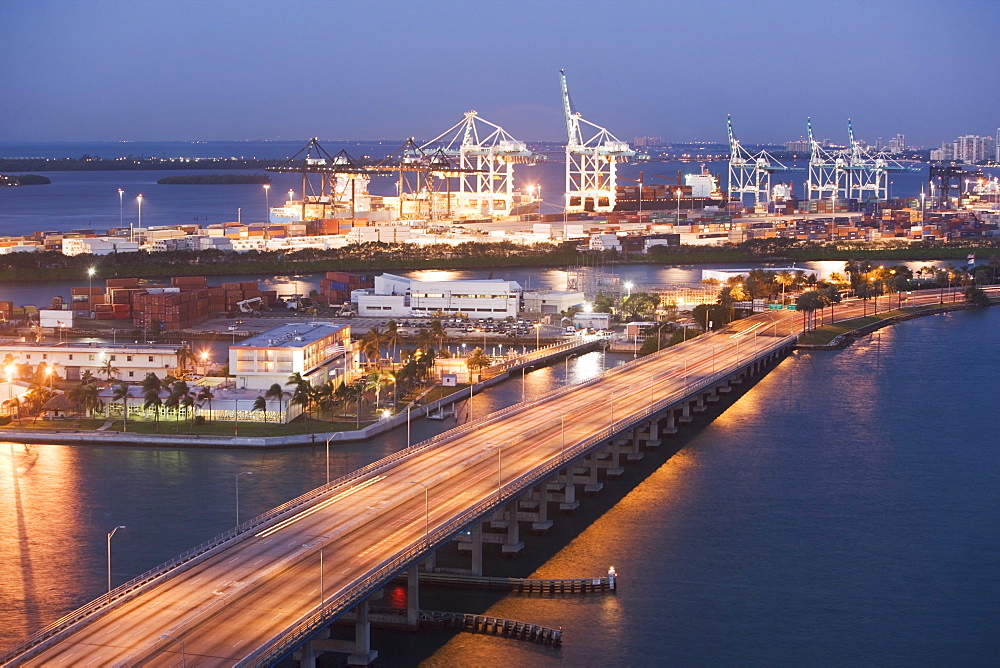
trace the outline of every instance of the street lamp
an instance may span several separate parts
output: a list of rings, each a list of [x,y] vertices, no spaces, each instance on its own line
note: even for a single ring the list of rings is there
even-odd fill
[[[627,292],[626,298],[630,298],[631,294],[631,291],[633,287],[633,283],[630,281],[626,281],[622,286],[626,288]]]
[[[96,271],[95,267],[92,266],[87,269],[88,279],[88,292],[87,299],[88,311],[91,312],[93,311],[92,307],[92,285],[93,277]],[[89,313],[88,315],[93,316]]]
[[[429,491],[427,486],[423,482],[417,481],[410,481],[410,484],[417,484],[424,488],[425,504],[425,547],[429,547]]]
[[[185,646],[183,640],[179,638],[173,638],[180,644],[181,648],[182,668],[186,668]],[[167,639],[171,639],[171,636],[167,634],[163,634],[160,638]]]
[[[120,199],[120,223],[119,227],[122,228],[123,226],[123,197],[124,191],[122,188],[118,188],[118,191]],[[130,242],[131,240],[131,225],[130,228]]]
[[[270,185],[264,183],[263,188],[265,195],[265,223],[269,223],[270,221],[269,193]]]
[[[240,476],[245,475],[253,475],[252,471],[245,471],[235,475],[236,481],[236,524],[237,528],[240,524],[239,519],[239,480]]]
[[[334,438],[336,434],[331,434],[329,438],[326,439],[326,483],[329,484],[330,480],[330,464],[329,451],[330,441]]]
[[[107,534],[107,578],[108,592],[110,593],[112,588],[111,577],[111,540],[113,536],[118,529],[125,529],[125,525],[120,525],[115,527],[112,531]]]
[[[138,220],[137,224],[140,230],[142,229],[141,220],[141,207],[143,199],[143,195],[139,194],[137,197],[138,213]]]
[[[681,200],[682,192],[679,187],[675,192],[676,201],[677,205],[677,212],[676,214],[677,222],[679,225],[680,209],[680,204]]]

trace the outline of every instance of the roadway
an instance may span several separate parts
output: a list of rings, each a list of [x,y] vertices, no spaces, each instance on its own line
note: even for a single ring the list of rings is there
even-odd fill
[[[180,665],[182,649],[188,666],[233,665],[317,610],[321,600],[336,601],[391,558],[421,548],[430,535],[477,504],[497,498],[498,488],[540,467],[560,462],[568,449],[630,416],[645,412],[655,402],[685,392],[685,387],[745,360],[752,351],[784,339],[799,329],[802,315],[789,310],[761,314],[609,372],[601,379],[528,404],[499,419],[486,418],[446,440],[427,446],[352,481],[334,485],[315,502],[254,527],[226,549],[143,589],[140,593],[79,624],[59,642],[22,665]],[[838,319],[862,312],[860,303],[837,306]],[[938,300],[937,293],[926,298],[911,294],[910,304]]]

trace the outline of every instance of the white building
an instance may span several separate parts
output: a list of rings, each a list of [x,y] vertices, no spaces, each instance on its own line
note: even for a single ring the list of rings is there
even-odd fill
[[[518,283],[501,279],[442,281],[422,281],[389,274],[376,275],[374,290],[356,291],[351,296],[358,306],[358,315],[365,317],[393,317],[432,316],[436,314],[463,315],[475,319],[516,317],[520,309],[522,288]]]
[[[0,345],[0,363],[5,369],[10,363],[18,366],[15,377],[25,377],[36,372],[39,367],[54,366],[57,375],[68,380],[79,380],[85,371],[89,371],[96,378],[107,377],[101,370],[109,365],[115,371],[110,378],[130,382],[141,382],[148,373],[155,373],[161,378],[177,369],[177,346],[154,344],[118,344],[86,345],[75,343],[65,344],[16,342]],[[70,316],[71,312],[65,311],[66,316]]]
[[[965,163],[974,164],[988,160],[995,155],[994,138],[989,136],[964,135],[958,138],[955,142],[954,159]]]
[[[112,237],[64,237],[62,241],[62,254],[70,256],[83,254],[100,255],[106,255],[117,252],[122,253],[137,252],[140,244],[122,238]]]
[[[541,290],[523,293],[524,312],[543,314],[558,314],[573,308],[582,308],[586,300],[584,292],[570,291]]]
[[[889,141],[889,154],[902,154],[906,149],[905,136],[901,133],[899,133]]]
[[[353,378],[352,351],[349,326],[323,322],[309,322],[283,325],[253,336],[229,348],[229,372],[236,377],[236,386],[241,389],[266,390],[276,383],[284,389],[290,375],[298,373],[314,387],[333,380],[337,386],[346,378],[349,383]]]

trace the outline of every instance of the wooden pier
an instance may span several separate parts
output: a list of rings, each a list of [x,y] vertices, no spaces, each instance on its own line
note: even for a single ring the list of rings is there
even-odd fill
[[[539,579],[492,577],[437,572],[420,574],[420,581],[422,585],[460,587],[510,591],[517,593],[544,595],[577,595],[595,593],[610,593],[616,591],[617,577],[614,571],[610,570],[608,576],[591,578],[551,579]]]
[[[459,628],[465,631],[508,638],[557,647],[562,645],[562,629],[555,629],[521,621],[473,614],[426,611],[421,611],[421,624],[426,624],[441,628]]]

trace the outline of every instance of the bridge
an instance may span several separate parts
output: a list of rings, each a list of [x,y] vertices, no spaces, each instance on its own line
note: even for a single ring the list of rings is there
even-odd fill
[[[368,600],[390,580],[406,572],[408,579],[410,614],[415,625],[418,613],[419,565],[433,571],[434,549],[460,537],[470,556],[470,573],[481,576],[484,525],[505,554],[523,550],[519,532],[522,522],[541,532],[550,527],[549,506],[571,512],[577,505],[576,491],[600,492],[604,480],[621,475],[625,463],[636,460],[725,393],[763,373],[794,347],[800,317],[796,312],[764,313],[606,372],[603,376],[483,417],[373,463],[253,519],[136,578],[51,624],[2,658],[2,665],[88,664],[130,666],[207,665],[267,666],[297,653],[304,665],[313,665],[318,650],[345,650],[344,642],[322,638],[322,630],[350,613],[355,622],[355,640],[346,647],[353,665],[366,665],[377,657],[369,641]],[[843,318],[860,316],[860,303],[839,307]],[[937,294],[918,298],[936,303]]]

